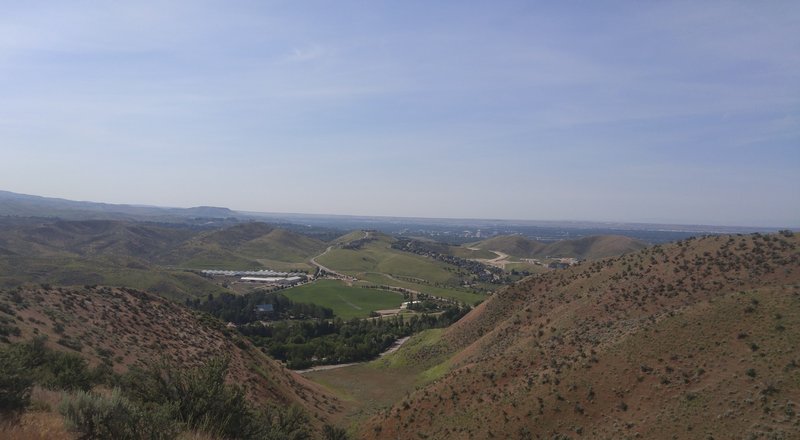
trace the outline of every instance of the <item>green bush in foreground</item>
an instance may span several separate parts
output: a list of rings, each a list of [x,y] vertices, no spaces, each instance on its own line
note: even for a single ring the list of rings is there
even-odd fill
[[[30,395],[33,384],[33,380],[18,351],[12,346],[10,347],[4,347],[0,352],[0,412],[14,411],[25,408],[30,400]]]
[[[129,440],[144,439],[157,440],[174,438],[178,433],[177,426],[172,420],[170,408],[160,408],[148,411],[138,407],[125,398],[119,389],[114,389],[109,397],[103,396],[82,391],[64,397],[59,409],[64,417],[67,427],[81,434],[81,438],[88,439],[112,439]]]
[[[146,370],[134,369],[122,378],[122,387],[127,396],[138,405],[156,409],[161,408],[161,413],[168,413],[176,425],[184,429],[199,431],[224,438],[249,439],[284,439],[301,440],[310,438],[307,419],[304,413],[296,407],[284,408],[256,408],[247,401],[242,387],[226,384],[224,380],[228,369],[228,360],[215,357],[202,366],[190,369],[180,369],[167,362],[158,363]]]
[[[26,343],[18,343],[0,348],[0,412],[23,410],[30,402],[30,394],[34,384],[54,389],[67,391],[59,407],[68,427],[79,434],[81,439],[129,439],[158,440],[176,438],[181,431],[195,431],[226,439],[303,440],[311,438],[306,414],[297,407],[256,407],[248,401],[241,386],[225,384],[229,364],[227,359],[215,358],[196,368],[179,368],[167,362],[158,363],[147,369],[134,369],[120,378],[106,367],[91,371],[83,358],[76,354],[59,352],[46,348],[41,337]],[[109,396],[90,392],[93,386],[101,383],[117,385]]]

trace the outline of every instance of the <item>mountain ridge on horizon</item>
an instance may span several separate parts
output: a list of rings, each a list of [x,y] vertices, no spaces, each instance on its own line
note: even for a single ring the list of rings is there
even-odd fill
[[[714,233],[737,233],[770,232],[782,229],[800,230],[800,225],[775,227],[769,226],[726,225],[679,223],[658,223],[615,221],[512,219],[490,218],[460,218],[372,215],[263,212],[244,210],[235,210],[225,207],[203,205],[184,208],[146,204],[111,203],[90,201],[81,201],[58,197],[40,196],[0,190],[0,215],[5,216],[36,217],[55,217],[67,219],[113,219],[171,221],[200,218],[261,220],[266,219],[286,221],[300,221],[312,219],[327,219],[385,221],[402,220],[409,223],[442,224],[487,227],[499,225],[516,226],[569,227],[578,229],[599,227],[611,229],[655,230],[681,232]]]

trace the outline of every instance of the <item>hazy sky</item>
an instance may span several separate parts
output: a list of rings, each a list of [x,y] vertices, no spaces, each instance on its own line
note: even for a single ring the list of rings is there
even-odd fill
[[[800,1],[769,2],[408,1],[153,1],[0,1],[0,190],[84,200],[176,206],[212,205],[257,211],[443,217],[640,221],[800,227]]]

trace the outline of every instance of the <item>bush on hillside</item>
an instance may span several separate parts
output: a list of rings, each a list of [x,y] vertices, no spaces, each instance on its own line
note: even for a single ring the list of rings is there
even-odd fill
[[[33,380],[28,369],[26,367],[18,349],[14,346],[9,346],[0,350],[0,412],[14,411],[24,408],[30,402],[30,395],[33,384]]]
[[[216,358],[202,366],[187,370],[179,369],[167,362],[158,363],[146,370],[134,369],[122,378],[123,387],[129,397],[140,405],[169,406],[174,407],[174,418],[181,426],[226,438],[290,438],[300,440],[308,437],[306,418],[299,410],[292,409],[267,412],[256,411],[247,401],[242,388],[225,384],[224,380],[228,369],[228,359]]]
[[[173,420],[174,410],[168,406],[163,406],[143,409],[134,404],[124,397],[119,389],[115,387],[110,396],[104,396],[82,391],[64,397],[59,409],[65,419],[66,426],[71,430],[79,432],[82,438],[90,439],[153,440],[164,440],[174,438],[179,432],[178,427]]]
[[[82,391],[64,397],[59,409],[65,420],[65,424],[69,429],[79,432],[83,438],[92,439],[117,439],[124,440],[137,438],[136,429],[137,424],[136,417],[136,408],[115,389],[110,397],[106,397]]]
[[[76,354],[57,352],[51,352],[45,365],[42,372],[44,386],[51,389],[64,390],[82,390],[86,391],[90,389],[92,385],[93,379],[85,359]]]

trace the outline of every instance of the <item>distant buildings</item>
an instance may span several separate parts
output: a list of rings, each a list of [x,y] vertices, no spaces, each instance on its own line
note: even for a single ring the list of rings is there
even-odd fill
[[[257,283],[273,285],[290,286],[297,284],[307,279],[307,275],[300,273],[296,273],[278,272],[270,270],[249,271],[229,270],[202,270],[201,273],[207,276],[240,277],[239,281],[247,283]]]
[[[243,277],[239,279],[244,282],[272,284],[289,285],[297,283],[303,280],[306,277],[296,276],[289,277]]]
[[[260,304],[255,307],[254,311],[258,313],[270,313],[274,312],[274,308],[273,304]]]
[[[278,272],[269,270],[249,271],[223,270],[202,270],[201,273],[211,276],[253,276],[257,277],[261,276],[268,277],[287,277],[291,274],[284,272]]]

